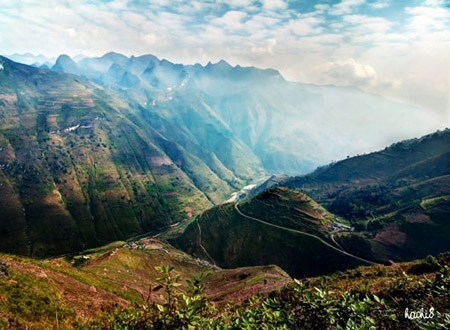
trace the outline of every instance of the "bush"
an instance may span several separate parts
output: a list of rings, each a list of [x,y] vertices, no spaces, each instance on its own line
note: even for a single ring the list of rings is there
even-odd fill
[[[150,290],[143,305],[116,311],[107,319],[100,323],[89,323],[89,329],[229,329],[442,329],[450,329],[450,321],[448,288],[450,284],[450,268],[446,265],[430,259],[424,262],[434,266],[439,265],[439,269],[434,278],[422,277],[418,280],[405,273],[392,281],[390,286],[385,288],[379,296],[361,289],[339,292],[332,291],[329,287],[333,280],[319,282],[323,287],[311,286],[309,282],[299,281],[265,297],[257,295],[252,297],[239,306],[228,305],[216,308],[204,297],[200,274],[188,281],[191,288],[191,296],[176,291],[180,279],[171,266],[155,267],[161,274],[158,280],[160,285]],[[435,311],[432,319],[407,319],[404,313],[406,308],[412,311],[417,311],[431,305]],[[166,304],[158,304],[152,301],[151,292],[161,289],[165,291],[167,300]]]

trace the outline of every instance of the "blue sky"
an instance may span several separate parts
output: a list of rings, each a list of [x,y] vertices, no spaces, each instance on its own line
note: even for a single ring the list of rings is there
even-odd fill
[[[365,90],[419,105],[441,115],[447,121],[450,117],[450,0],[324,0],[320,1],[300,0],[212,0],[208,1],[84,0],[3,0],[0,9],[0,53],[5,54],[29,52],[54,57],[59,54],[99,56],[112,50],[129,55],[153,54],[171,61],[184,64],[215,62],[223,58],[232,64],[251,65],[278,69],[287,79],[306,83],[356,86]]]

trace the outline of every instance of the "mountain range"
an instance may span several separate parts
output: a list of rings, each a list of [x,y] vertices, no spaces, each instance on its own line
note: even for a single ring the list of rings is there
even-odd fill
[[[268,174],[285,173],[297,174],[310,172],[318,166],[352,155],[376,150],[403,139],[417,137],[441,127],[441,119],[422,109],[390,100],[349,87],[319,86],[288,82],[277,71],[269,69],[263,70],[251,67],[232,66],[224,60],[215,63],[188,65],[175,64],[150,55],[128,57],[117,53],[110,53],[98,58],[85,58],[76,62],[66,55],[61,55],[53,66],[53,70],[76,74],[87,78],[107,88],[122,92],[124,96],[152,114],[161,110],[169,113],[165,118],[191,132],[198,116],[215,122],[215,129],[228,134],[239,140],[246,149],[245,153],[256,157]],[[186,140],[185,136],[171,136],[178,144]],[[198,141],[203,146],[206,141]]]
[[[109,53],[97,58],[83,57],[76,61],[66,55],[60,55],[49,70],[17,63],[0,56],[0,165],[2,198],[1,250],[35,256],[55,255],[166,228],[173,223],[186,220],[215,204],[220,204],[231,193],[256,180],[273,173],[308,173],[317,166],[348,154],[370,150],[391,140],[414,135],[435,125],[433,118],[420,109],[376,96],[354,88],[306,85],[286,81],[276,70],[234,66],[226,62],[189,65],[175,64],[150,55],[128,57],[117,53]],[[311,195],[321,203],[319,196]]]
[[[1,250],[35,256],[55,255],[166,227],[174,222],[186,219],[194,213],[223,200],[233,189],[264,173],[257,159],[246,155],[241,143],[225,133],[215,132],[227,147],[214,154],[213,147],[205,153],[196,140],[185,139],[183,145],[178,144],[171,136],[185,137],[185,133],[157,114],[153,117],[138,105],[128,103],[117,93],[103,88],[81,77],[19,64],[2,57],[0,76],[0,165],[2,198],[1,205]]]

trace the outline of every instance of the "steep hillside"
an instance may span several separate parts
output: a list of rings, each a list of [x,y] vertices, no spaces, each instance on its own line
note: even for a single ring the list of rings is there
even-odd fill
[[[181,237],[174,241],[175,245],[183,250],[223,267],[229,268],[256,265],[276,264],[289,273],[292,277],[303,277],[314,276],[353,267],[370,262],[356,258],[343,252],[334,242],[326,228],[335,220],[333,216],[305,195],[285,188],[278,188],[264,193],[241,204],[230,203],[218,206],[204,212],[193,222],[189,226]]]
[[[140,106],[126,101],[117,94],[76,76],[25,66],[0,57],[0,161],[0,250],[37,257],[60,254],[163,228],[176,221],[180,221],[222,200],[234,189],[246,184],[251,178],[264,173],[255,158],[236,156],[239,165],[224,164],[212,149],[204,150],[192,136],[186,136],[173,122],[164,136],[164,129],[156,129],[162,122],[157,115],[147,120]],[[220,140],[232,155],[243,152],[238,142],[231,138]],[[171,138],[176,133],[184,143],[179,144]]]
[[[450,150],[450,130],[445,130],[416,139],[399,142],[379,152],[347,159],[322,168],[309,175],[287,179],[280,184],[305,192],[332,212],[348,219],[361,235],[344,234],[336,239],[347,249],[368,258],[403,260],[422,258],[430,254],[434,255],[450,250]],[[361,246],[367,246],[366,251],[361,254]]]
[[[347,159],[318,169],[312,174],[299,177],[272,177],[250,192],[250,199],[237,204],[225,204],[204,212],[188,228],[185,233],[176,244],[185,251],[213,260],[223,267],[229,267],[270,263],[277,264],[294,276],[306,276],[324,273],[335,267],[349,267],[346,260],[332,259],[338,263],[328,262],[328,257],[342,251],[354,257],[352,261],[377,262],[411,260],[445,252],[450,250],[450,147],[450,129],[418,138],[397,143],[379,152]],[[322,239],[341,251],[331,249],[317,238]],[[340,219],[334,224],[337,215]],[[313,234],[314,238],[304,234]],[[327,211],[319,205],[326,206]]]
[[[259,267],[225,270],[214,268],[175,249],[166,243],[155,238],[146,238],[142,240],[127,243],[118,242],[96,249],[89,250],[75,256],[41,261],[10,255],[0,254],[0,301],[5,303],[0,304],[0,329],[19,329],[24,328],[43,329],[57,327],[65,329],[80,329],[81,325],[93,319],[100,319],[113,312],[115,308],[148,303],[167,303],[167,297],[158,278],[163,275],[155,267],[170,265],[174,268],[174,272],[180,279],[176,291],[191,294],[188,280],[195,277],[201,278],[204,288],[204,293],[210,301],[218,303],[235,302],[245,299],[258,292],[267,292],[281,287],[291,281],[290,277],[276,266]]]

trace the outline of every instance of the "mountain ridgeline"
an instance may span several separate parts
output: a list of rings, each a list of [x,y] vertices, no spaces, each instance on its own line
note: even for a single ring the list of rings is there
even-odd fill
[[[438,254],[450,250],[450,129],[445,129],[422,137],[396,143],[379,152],[344,160],[319,169],[310,175],[286,179],[282,185],[303,191],[332,212],[349,220],[358,231],[358,235],[343,234],[336,239],[348,250],[368,258],[402,260],[410,260]]]
[[[263,70],[252,67],[232,66],[224,60],[215,63],[188,65],[175,64],[150,55],[128,57],[117,53],[109,53],[97,58],[85,58],[76,62],[66,55],[61,55],[53,66],[53,70],[82,76],[106,88],[114,90],[140,111],[139,115],[152,123],[152,126],[172,141],[181,145],[201,158],[203,153],[193,149],[195,145],[221,156],[234,164],[251,161],[253,168],[261,167],[268,173],[281,173],[302,174],[310,172],[318,166],[349,155],[380,149],[391,143],[407,138],[420,136],[441,127],[441,118],[435,118],[424,110],[380,97],[355,88],[328,86],[318,86],[287,82],[277,71],[269,69]],[[239,148],[229,152],[229,139],[238,144]],[[240,166],[240,175],[248,175],[245,166]]]

